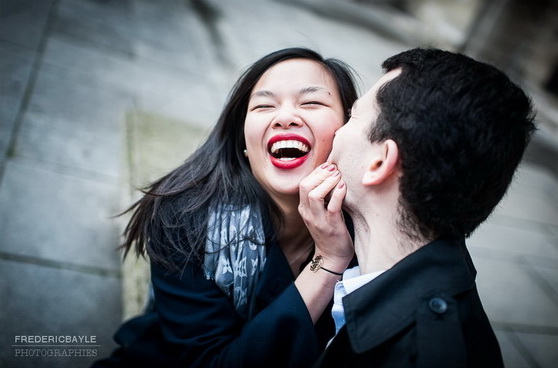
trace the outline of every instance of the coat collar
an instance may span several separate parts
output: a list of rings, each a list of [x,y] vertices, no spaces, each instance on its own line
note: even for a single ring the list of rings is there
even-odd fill
[[[346,326],[351,344],[356,353],[361,353],[377,346],[411,324],[415,319],[415,315],[420,301],[435,295],[450,297],[460,293],[473,287],[476,274],[472,261],[463,240],[446,241],[438,240],[424,246],[411,254],[369,283],[343,298],[346,321]]]

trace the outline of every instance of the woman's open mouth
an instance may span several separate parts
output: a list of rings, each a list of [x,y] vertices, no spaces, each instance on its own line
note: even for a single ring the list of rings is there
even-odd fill
[[[279,135],[272,137],[268,143],[268,150],[272,164],[278,168],[283,169],[292,169],[298,167],[304,163],[311,149],[310,143],[303,137],[293,134],[288,134],[286,135]]]

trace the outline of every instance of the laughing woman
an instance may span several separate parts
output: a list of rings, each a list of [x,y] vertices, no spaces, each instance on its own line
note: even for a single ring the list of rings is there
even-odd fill
[[[208,139],[184,164],[151,185],[144,196],[129,209],[133,214],[125,232],[125,250],[149,255],[155,302],[151,311],[124,324],[114,337],[121,347],[110,357],[96,363],[95,367],[151,366],[212,367],[310,367],[334,332],[333,322],[328,312],[334,285],[353,257],[352,244],[329,244],[311,237],[299,213],[299,182],[327,160],[335,131],[348,120],[348,111],[357,97],[352,76],[346,65],[335,59],[324,59],[312,50],[293,48],[271,53],[253,64],[241,77],[231,92],[228,102]],[[321,165],[322,179],[340,182],[336,189],[342,196],[344,189],[335,167]]]

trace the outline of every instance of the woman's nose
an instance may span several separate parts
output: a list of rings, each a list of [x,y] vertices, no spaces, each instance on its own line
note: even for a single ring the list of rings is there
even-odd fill
[[[273,127],[287,129],[291,127],[295,127],[302,126],[303,122],[301,118],[294,108],[290,107],[287,107],[280,109],[278,114],[273,121]]]

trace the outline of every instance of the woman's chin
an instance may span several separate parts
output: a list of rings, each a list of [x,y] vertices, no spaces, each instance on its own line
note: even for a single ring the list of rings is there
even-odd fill
[[[298,199],[299,191],[299,187],[300,181],[304,178],[303,177],[299,178],[291,178],[290,180],[287,178],[283,178],[276,181],[273,183],[271,190],[278,195],[283,196],[296,196]]]

